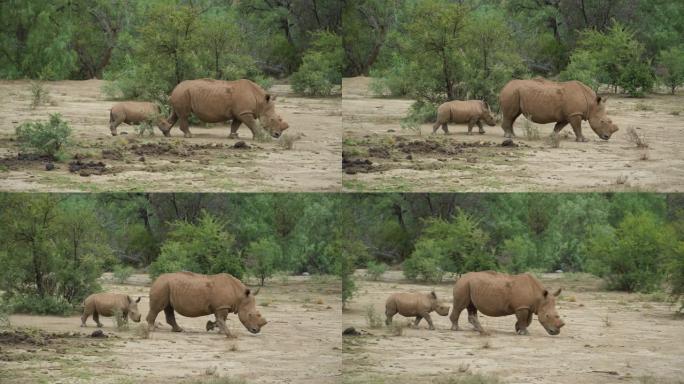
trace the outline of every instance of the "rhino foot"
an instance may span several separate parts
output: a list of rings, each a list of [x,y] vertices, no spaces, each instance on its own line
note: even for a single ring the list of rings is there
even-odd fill
[[[80,327],[84,327],[83,328],[87,327],[86,324],[81,324]]]
[[[103,326],[101,323],[97,323],[97,327],[100,328],[104,327]]]
[[[529,333],[527,329],[519,329],[521,330],[517,330],[517,334],[520,335],[529,335]]]
[[[458,326],[459,325],[453,324],[452,323],[451,330],[454,331],[458,331],[460,330]]]
[[[586,137],[581,136],[576,138],[576,142],[588,142],[588,139],[584,138]]]
[[[184,330],[180,327],[174,327],[173,329],[172,327],[172,332],[184,332]]]
[[[230,134],[229,134],[228,138],[231,139],[238,139],[239,137],[237,133],[232,133]]]
[[[190,133],[185,133],[184,136],[186,138],[191,138],[194,136]]]
[[[485,134],[485,131],[483,130],[481,130],[477,133],[481,134]]]

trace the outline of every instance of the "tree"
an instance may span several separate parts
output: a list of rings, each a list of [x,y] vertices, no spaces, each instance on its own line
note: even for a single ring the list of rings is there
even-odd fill
[[[260,285],[263,286],[266,279],[272,276],[278,263],[282,256],[282,251],[280,247],[273,238],[263,238],[258,241],[250,243],[250,244],[246,251],[246,265],[251,274],[260,279]]]
[[[342,41],[338,35],[328,32],[317,32],[312,40],[311,46],[305,53],[302,59],[302,63],[297,72],[292,75],[292,86],[294,91],[301,94],[311,96],[321,95],[326,96],[331,94],[336,86],[341,85],[343,60]]]
[[[684,49],[680,47],[670,47],[669,49],[660,51],[657,60],[659,68],[657,72],[659,78],[665,85],[669,87],[672,94],[675,95],[676,88],[684,84]]]

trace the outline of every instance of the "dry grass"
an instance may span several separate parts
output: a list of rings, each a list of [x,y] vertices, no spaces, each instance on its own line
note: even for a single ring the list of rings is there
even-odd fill
[[[642,161],[645,161],[650,159],[650,155],[648,151],[644,151],[640,153],[640,157],[638,158]]]
[[[47,90],[42,82],[38,81],[30,82],[31,101],[30,108],[34,109],[41,105],[51,103],[51,99],[49,95],[49,91]]]
[[[376,312],[375,308],[371,305],[370,305],[366,307],[366,320],[369,327],[373,329],[381,328],[383,325],[383,320],[381,315]]]
[[[605,327],[610,327],[612,326],[612,322],[609,317],[607,313],[602,319]]]
[[[406,324],[398,322],[393,322],[390,326],[390,333],[394,336],[402,336],[406,327]]]
[[[638,111],[653,111],[654,109],[654,107],[648,104],[641,102],[640,102],[635,105],[635,110]]]
[[[523,125],[524,135],[527,140],[539,140],[541,136],[540,137],[540,132],[538,127],[528,118],[526,117],[525,122],[524,120]]]
[[[295,142],[299,140],[303,137],[301,133],[298,133],[294,135],[287,134],[283,134],[278,141],[278,144],[283,148],[287,150],[295,149],[294,148]]]
[[[555,132],[553,132],[547,137],[546,142],[551,148],[559,148],[562,140],[562,136]]]
[[[649,145],[646,139],[645,135],[641,134],[640,135],[634,127],[630,127],[627,129],[628,141],[629,141],[634,144],[638,148],[644,149],[649,147]]]
[[[616,183],[618,185],[625,185],[627,182],[629,177],[625,174],[624,174],[617,176]]]

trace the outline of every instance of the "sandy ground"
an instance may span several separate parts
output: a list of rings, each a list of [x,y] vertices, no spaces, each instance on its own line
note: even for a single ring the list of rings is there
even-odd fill
[[[340,167],[341,143],[340,98],[303,98],[293,95],[288,85],[274,85],[270,91],[278,96],[276,110],[291,127],[286,133],[293,136],[304,134],[291,150],[282,148],[276,140],[255,143],[248,128],[243,125],[238,132],[241,138],[237,140],[228,139],[229,127],[224,124],[208,128],[191,127],[194,138],[184,139],[177,125],[172,129],[172,138],[164,138],[156,127],[156,136],[140,138],[132,126],[122,125],[117,129],[129,134],[112,137],[108,129],[109,110],[115,102],[107,100],[101,92],[102,80],[46,82],[45,86],[54,105],[48,104],[30,109],[30,81],[0,81],[0,159],[0,189],[6,191],[196,191],[208,192],[229,191],[337,191],[341,186]],[[68,171],[70,158],[56,164],[58,168],[48,172],[43,161],[15,161],[19,149],[13,139],[16,125],[28,120],[47,120],[49,113],[60,113],[71,124],[73,131],[73,145],[68,149],[69,155],[79,154],[87,161],[103,161],[107,166],[105,174],[86,177]],[[154,147],[160,145],[172,145],[172,152],[165,151],[144,153],[145,161],[141,161],[135,147],[149,142]],[[115,159],[103,157],[102,150],[113,150],[122,155]],[[236,150],[232,145],[243,139],[252,148]]]
[[[501,147],[503,132],[500,126],[486,127],[484,135],[467,135],[467,125],[449,124],[450,135],[445,137],[442,133],[432,137],[432,124],[421,124],[420,133],[401,128],[400,119],[404,117],[413,101],[405,99],[375,98],[368,89],[370,78],[359,77],[343,79],[343,149],[349,160],[361,162],[361,166],[344,170],[343,183],[344,190],[367,191],[506,191],[619,191],[626,190],[670,192],[684,190],[684,153],[681,149],[684,144],[684,95],[651,95],[641,100],[608,95],[608,114],[621,129],[607,142],[600,140],[585,121],[582,132],[589,142],[576,143],[568,125],[563,131],[563,138],[559,148],[552,148],[546,139],[553,130],[553,124],[534,125],[539,129],[541,140],[527,140],[524,136],[524,117],[518,117],[514,126],[519,147]],[[437,141],[437,149],[430,151],[412,151],[412,159],[407,159],[407,153],[401,146],[409,141]],[[647,139],[649,149],[638,149],[628,138],[627,130],[631,127]],[[466,143],[470,147],[448,149]],[[637,105],[644,106],[649,110],[638,110]]]
[[[79,338],[41,347],[0,344],[0,383],[149,383],[174,383],[207,379],[211,377],[227,377],[244,380],[248,383],[333,383],[341,381],[340,285],[338,280],[289,276],[286,281],[280,277],[268,282],[257,297],[260,312],[269,322],[258,335],[250,334],[241,324],[235,315],[228,315],[228,325],[238,339],[228,339],[224,335],[204,330],[207,320],[213,320],[213,316],[186,318],[176,314],[177,322],[186,329],[184,333],[171,333],[162,312],[156,322],[164,324],[147,339],[140,338],[139,324],[132,322],[128,331],[117,331],[111,318],[101,318],[105,333],[114,336],[108,339]],[[86,329],[78,327],[81,319],[77,316],[67,317],[12,315],[10,319],[13,327],[30,327],[49,332],[93,332],[96,328],[91,318]],[[148,288],[143,285],[120,285],[105,283],[104,290],[143,297],[139,306],[144,319],[148,311]],[[136,276],[129,282],[146,283],[146,276]]]
[[[452,284],[432,285],[416,285],[403,280],[400,271],[390,271],[378,282],[358,280],[359,291],[343,313],[343,327],[353,326],[365,335],[344,337],[343,370],[346,383],[401,383],[432,382],[438,378],[459,377],[467,373],[472,373],[497,377],[504,383],[684,383],[684,319],[673,318],[673,309],[666,303],[650,301],[651,296],[601,291],[599,279],[583,275],[545,275],[541,281],[549,289],[563,288],[557,308],[566,325],[558,336],[549,336],[535,318],[529,329],[530,336],[517,336],[514,329],[515,316],[495,318],[480,315],[480,322],[490,335],[481,337],[467,322],[467,314],[461,314],[459,332],[450,331],[450,319],[432,313],[436,329],[430,332],[424,320],[417,329],[405,328],[402,336],[394,336],[387,327],[371,329],[365,317],[369,306],[384,319],[384,300],[392,292],[435,290],[439,298],[451,302]],[[407,323],[408,319],[396,315],[394,322]]]

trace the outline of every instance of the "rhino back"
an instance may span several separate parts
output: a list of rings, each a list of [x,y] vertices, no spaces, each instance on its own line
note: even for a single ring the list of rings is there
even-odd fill
[[[91,306],[99,314],[105,316],[112,316],[116,311],[124,312],[127,307],[128,301],[127,295],[112,293],[99,293],[88,296],[83,304],[86,306]]]
[[[515,310],[522,307],[530,308],[535,306],[537,298],[541,292],[540,288],[541,286],[530,274],[510,275],[490,271],[484,272],[472,272],[465,275],[460,279],[465,279],[468,285],[470,297],[477,309],[486,315],[491,316],[503,316],[515,313]]]
[[[591,104],[595,99],[595,95],[592,90],[581,83],[577,81],[561,82],[561,83],[544,80],[519,80],[520,107],[523,114],[530,117],[535,123],[548,123],[562,121],[566,123],[571,116],[579,114],[585,116]]]
[[[156,104],[149,102],[136,102],[128,101],[115,104],[111,110],[112,115],[116,117],[121,117],[122,121],[128,124],[135,123],[139,123],[159,113],[160,112],[159,108]]]
[[[421,313],[428,312],[431,310],[432,304],[426,294],[420,293],[397,293],[392,295],[391,298],[396,306],[397,313],[398,313],[404,316],[415,316]]]
[[[234,311],[241,298],[239,293],[240,287],[244,287],[240,281],[227,274],[211,275],[204,275],[187,272],[179,272],[170,274],[166,278],[168,286],[169,300],[175,311],[184,316],[191,317],[205,316],[213,313],[220,308],[230,308]]]
[[[209,79],[185,80],[177,85],[172,92],[170,100],[173,109],[180,115],[187,115],[192,112],[202,121],[212,123],[225,121],[246,113],[258,116],[261,107],[260,102],[265,102],[265,91],[250,81],[245,79],[233,81],[228,81]]]

